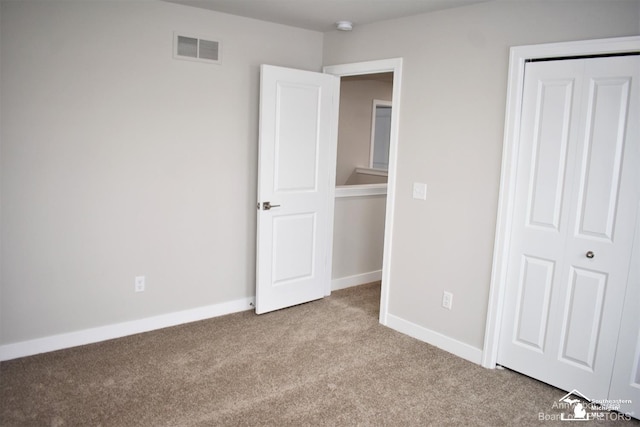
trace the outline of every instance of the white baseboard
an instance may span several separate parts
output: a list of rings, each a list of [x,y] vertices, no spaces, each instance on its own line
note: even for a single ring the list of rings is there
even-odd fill
[[[386,326],[424,342],[430,344],[464,359],[477,364],[481,364],[482,354],[482,350],[461,342],[442,334],[420,326],[391,314],[388,314]]]
[[[246,298],[228,302],[141,319],[73,332],[50,336],[42,338],[14,343],[0,346],[0,361],[9,360],[22,357],[84,345],[177,325],[211,318],[242,311],[252,309],[255,303],[255,298]]]
[[[381,280],[382,276],[382,270],[378,270],[376,271],[368,272],[340,278],[332,279],[331,286],[331,290],[333,291],[363,284]]]

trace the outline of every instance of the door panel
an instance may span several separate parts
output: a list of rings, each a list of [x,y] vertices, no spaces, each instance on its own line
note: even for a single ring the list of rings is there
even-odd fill
[[[261,69],[260,127],[258,189],[256,300],[256,313],[260,314],[324,297],[330,280],[330,256],[333,185],[335,180],[336,128],[334,110],[339,94],[339,79],[331,75],[264,65]],[[270,202],[271,207],[265,207],[264,202]]]
[[[574,81],[570,79],[549,79],[539,81],[534,126],[533,167],[531,180],[532,186],[529,199],[528,222],[530,224],[558,230],[565,177],[570,117],[573,97]]]
[[[516,341],[522,345],[531,347],[534,351],[543,352],[546,335],[551,289],[555,263],[551,260],[547,260],[528,256],[523,256],[523,262],[518,301],[519,305],[517,309],[518,317]]]
[[[572,362],[593,373],[597,342],[601,331],[600,325],[602,319],[603,303],[607,278],[605,274],[572,267],[570,271],[570,281],[567,294],[565,313],[562,330],[561,360]]]
[[[631,256],[631,247],[640,184],[636,172],[639,168],[640,135],[636,124],[640,97],[638,90],[640,60],[636,57],[617,57],[530,63],[526,65],[515,201],[498,363],[566,390],[576,389],[591,398],[606,398],[611,378]]]
[[[584,139],[586,156],[581,181],[581,194],[578,213],[579,233],[605,239],[611,241],[617,207],[617,201],[622,162],[622,158],[629,100],[630,78],[607,79],[593,79],[590,86],[586,122],[587,135]]]
[[[273,285],[277,286],[285,284],[293,280],[309,279],[313,277],[316,241],[316,213],[305,213],[301,214],[276,216],[273,220]]]
[[[317,156],[321,136],[318,131],[319,107],[321,96],[320,87],[314,84],[302,85],[288,82],[276,81],[276,121],[275,150],[277,154],[275,168],[275,192],[292,191],[315,191],[317,187]]]

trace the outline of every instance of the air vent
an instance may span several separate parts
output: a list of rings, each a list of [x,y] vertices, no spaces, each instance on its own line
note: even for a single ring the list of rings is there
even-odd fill
[[[210,63],[221,64],[221,42],[196,36],[174,33],[174,58],[192,60]]]

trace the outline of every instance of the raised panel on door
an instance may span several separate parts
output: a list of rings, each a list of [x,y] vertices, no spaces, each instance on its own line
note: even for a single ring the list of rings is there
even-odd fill
[[[313,279],[315,271],[315,251],[317,234],[316,229],[316,213],[304,213],[302,214],[273,216],[273,251],[272,280],[273,286],[285,285],[293,281],[298,281],[308,279]]]
[[[544,353],[544,344],[546,340],[546,332],[548,324],[548,316],[555,261],[526,256],[522,256],[521,277],[519,284],[518,305],[516,309],[517,322],[515,330],[514,342],[538,352]]]
[[[577,234],[594,237],[611,241],[615,223],[625,141],[625,132],[628,116],[631,76],[613,78],[605,77],[595,77],[590,80],[587,112],[586,117],[583,153],[583,165],[577,213]]]
[[[565,303],[562,330],[562,340],[560,350],[560,359],[581,368],[593,373],[595,356],[601,329],[601,322],[603,314],[603,305],[607,282],[607,274],[576,268],[570,268],[569,281]]]
[[[539,79],[537,86],[537,96],[532,134],[532,168],[531,172],[527,214],[527,226],[543,227],[559,231],[560,215],[564,190],[568,142],[574,96],[574,79],[549,79]]]
[[[285,192],[315,191],[317,187],[317,154],[319,149],[320,137],[318,126],[320,102],[321,98],[321,88],[316,85],[307,85],[278,81],[276,85],[276,118],[274,184],[274,193]]]

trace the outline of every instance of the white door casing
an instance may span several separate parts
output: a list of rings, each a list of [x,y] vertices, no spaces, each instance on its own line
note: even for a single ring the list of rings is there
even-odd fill
[[[272,66],[261,65],[261,78],[258,185],[256,296],[256,313],[263,313],[321,298],[330,287],[331,273],[331,251],[333,220],[333,201],[336,157],[337,111],[339,92],[339,79],[331,75]],[[269,202],[273,208],[267,209],[264,202]]]
[[[399,142],[399,122],[401,102],[402,74],[403,58],[388,59],[346,64],[331,65],[323,67],[323,71],[338,77],[389,72],[393,72],[392,107],[392,114],[389,147],[389,158],[387,192],[387,198],[385,214],[385,222],[381,293],[379,322],[384,325],[388,325],[388,312],[389,290],[391,286],[391,266],[393,234],[393,225],[395,217],[395,206],[398,146]]]
[[[527,64],[524,89],[518,169],[500,348],[497,362],[566,390],[577,389],[592,398],[606,398],[615,358],[617,338],[628,275],[638,193],[637,169],[640,138],[633,118],[638,117],[640,62],[638,56],[541,62]]]

